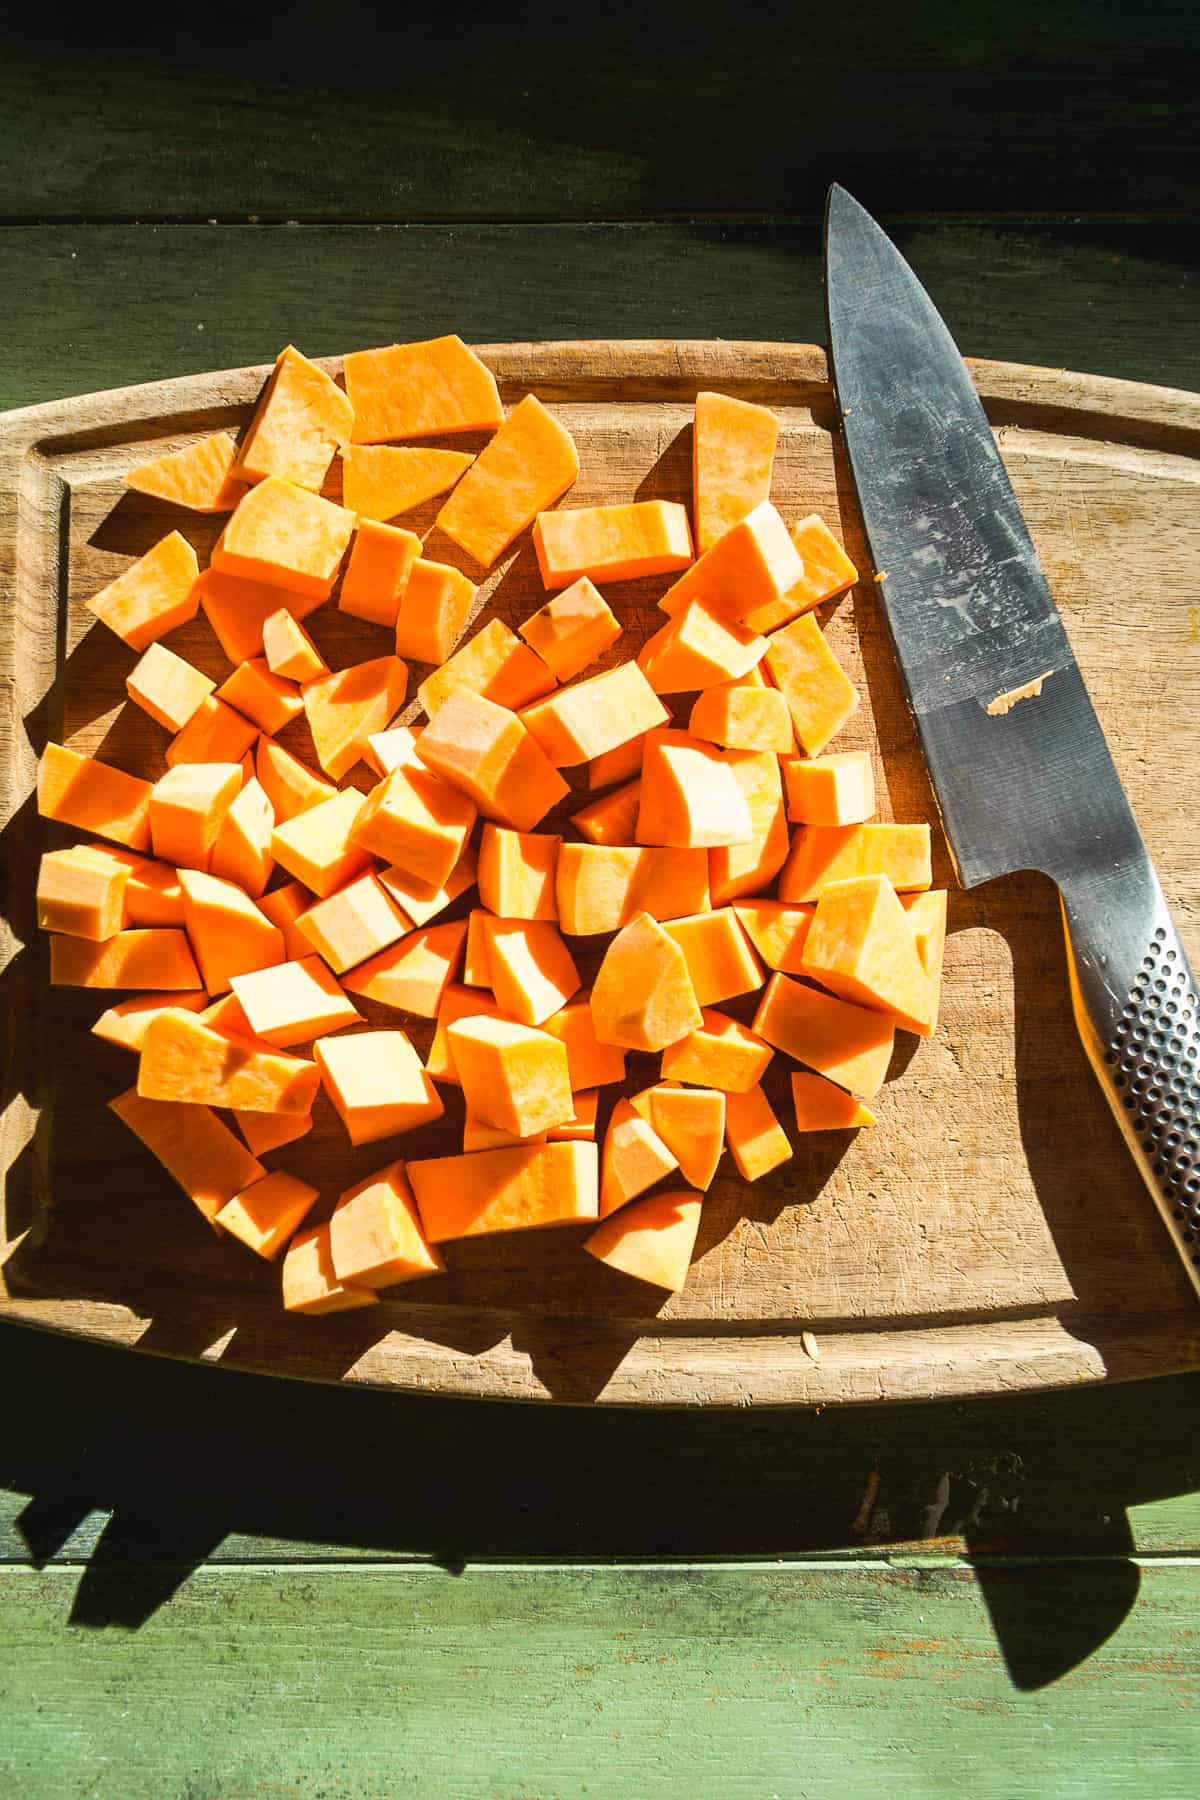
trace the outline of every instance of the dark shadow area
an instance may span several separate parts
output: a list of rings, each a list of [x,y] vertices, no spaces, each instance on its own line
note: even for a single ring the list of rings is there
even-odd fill
[[[142,556],[171,531],[179,531],[196,549],[203,565],[207,563],[212,547],[226,522],[227,514],[213,515],[171,504],[160,498],[126,488],[87,541],[92,548],[135,558]]]
[[[902,1545],[968,1549],[1015,1684],[1038,1687],[1086,1659],[1119,1625],[1137,1592],[1128,1509],[1200,1486],[1200,1456],[1193,1435],[1165,1426],[1194,1413],[1200,1376],[973,1403],[766,1411],[631,1411],[473,1403],[292,1382],[152,1358],[12,1328],[2,1335],[7,1395],[0,1478],[29,1501],[0,1522],[0,1551],[20,1560],[88,1559],[72,1618],[79,1623],[133,1627],[149,1618],[201,1561],[272,1557],[361,1558],[418,1554],[455,1569],[485,1559],[823,1555]],[[92,1511],[112,1516],[97,1542],[85,1522]],[[549,1333],[531,1351],[544,1365],[557,1354]],[[1029,1559],[1081,1558],[1062,1567]]]
[[[266,18],[215,7],[205,29],[165,14],[128,31],[76,0],[54,0],[13,29],[11,82],[17,122],[28,93],[41,98],[43,129],[69,149],[2,185],[0,210],[11,216],[129,212],[188,216],[490,218],[818,214],[831,173],[878,207],[950,211],[1195,211],[1195,176],[1178,152],[1194,102],[1195,11],[1174,0],[1147,11],[1123,0],[1099,9],[1016,0],[1000,14],[936,0],[898,29],[895,9],[878,0],[799,32],[788,9],[756,17],[753,30],[731,34],[726,6],[648,9],[620,0],[599,16],[573,17],[541,3],[522,8],[520,25],[475,3],[391,16],[353,0],[339,14],[339,55],[313,58],[329,19],[311,0],[296,4],[285,41]],[[165,159],[160,146],[167,126],[205,154]],[[397,92],[395,69],[421,68],[420,93]],[[854,74],[854,131],[846,131],[847,78]],[[320,144],[321,155],[297,160],[298,139]],[[561,104],[562,68],[572,70],[570,106]],[[1114,140],[1132,148],[1114,159]]]

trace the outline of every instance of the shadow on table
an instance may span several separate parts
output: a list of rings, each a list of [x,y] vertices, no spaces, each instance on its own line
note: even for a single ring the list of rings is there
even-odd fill
[[[137,1629],[205,1562],[290,1557],[357,1560],[416,1554],[458,1573],[476,1559],[712,1558],[967,1549],[1014,1685],[1040,1687],[1087,1659],[1122,1623],[1139,1590],[1128,1507],[1190,1490],[1198,1481],[1195,1446],[1186,1433],[1162,1431],[1162,1419],[1191,1417],[1200,1393],[1197,1377],[982,1402],[816,1411],[649,1413],[420,1399],[373,1390],[320,1387],[142,1357],[19,1329],[2,1335],[8,1392],[2,1473],[8,1486],[31,1497],[0,1537],[0,1548],[37,1564],[82,1560],[72,1623]]]

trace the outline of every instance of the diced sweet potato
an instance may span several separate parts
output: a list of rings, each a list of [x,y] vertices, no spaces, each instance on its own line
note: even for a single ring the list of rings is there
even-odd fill
[[[462,956],[467,930],[466,920],[416,930],[353,968],[343,983],[351,991],[384,1005],[430,1019],[436,1018],[445,990],[455,975]]]
[[[693,457],[694,514],[698,553],[704,554],[730,529],[770,496],[773,462],[779,427],[778,417],[765,407],[710,391],[701,391],[695,398]]]
[[[591,992],[591,1008],[596,1038],[601,1042],[636,1050],[657,1051],[678,1041],[700,1024],[702,1018],[682,950],[648,913],[641,913],[618,933],[609,944]]]
[[[573,1118],[574,1110],[565,1045],[557,1038],[517,1022],[480,1015],[459,1018],[448,1027],[449,1044],[468,1110],[487,1123],[523,1139]]]
[[[271,853],[280,865],[320,897],[325,897],[371,867],[371,855],[353,842],[351,834],[364,802],[358,790],[347,788],[277,824],[272,832]]]
[[[148,850],[150,843],[149,801],[153,784],[53,742],[47,744],[40,758],[37,777],[37,803],[40,816],[98,834],[138,851]]]
[[[842,827],[865,822],[873,816],[875,809],[875,792],[871,758],[867,752],[856,751],[805,759],[788,756],[781,765],[786,786],[788,818],[794,821],[828,827]]]
[[[765,1041],[862,1098],[870,1098],[883,1083],[894,1045],[894,1021],[886,1014],[853,1004],[775,973],[769,983],[755,1017],[754,1029]]]
[[[537,515],[553,505],[574,482],[579,472],[578,453],[567,429],[533,394],[527,394],[515,407],[464,475],[440,510],[436,521],[440,529],[486,569]]]
[[[231,1199],[217,1215],[216,1224],[266,1260],[273,1260],[282,1251],[319,1197],[319,1190],[291,1173],[276,1169]]]
[[[141,1140],[211,1224],[222,1207],[238,1192],[264,1177],[267,1171],[208,1106],[142,1098],[133,1086],[108,1103],[111,1111]]]
[[[807,755],[817,757],[859,706],[859,696],[827,642],[814,616],[805,614],[768,637],[765,659],[770,675],[788,703],[796,738]]]
[[[265,657],[249,659],[238,666],[217,691],[217,697],[243,714],[265,733],[272,735],[282,730],[304,711],[304,701],[296,684],[273,673]]]
[[[636,663],[628,662],[569,687],[563,688],[523,712],[522,719],[553,764],[562,767],[588,761],[655,727],[663,725],[669,715]]]
[[[823,1076],[798,1070],[791,1075],[791,1084],[797,1130],[802,1133],[830,1130],[856,1129],[875,1123],[875,1115],[855,1097]]]
[[[639,777],[589,803],[571,816],[571,824],[591,844],[607,847],[629,846],[635,837],[640,804],[641,783]]]
[[[704,689],[742,677],[762,660],[767,640],[722,617],[699,599],[689,602],[641,647],[637,661],[655,692],[662,694]]]
[[[393,900],[415,926],[423,926],[470,888],[476,879],[476,859],[474,850],[468,847],[455,865],[444,884],[440,886],[421,881],[405,871],[393,866],[380,871],[379,878]]]
[[[434,1079],[461,1086],[453,1061],[448,1034],[449,1027],[456,1019],[472,1015],[503,1017],[503,1009],[491,998],[476,988],[451,983],[446,988],[438,1011],[437,1026],[426,1060],[426,1072]]]
[[[352,1144],[358,1145],[410,1130],[441,1116],[444,1106],[408,1037],[400,1030],[371,1030],[316,1040],[313,1047],[324,1087],[341,1118]]]
[[[360,520],[347,563],[338,600],[339,609],[347,614],[393,630],[396,626],[399,607],[412,571],[421,553],[421,539],[411,531],[370,520]]]
[[[744,1093],[760,1081],[773,1055],[772,1047],[754,1032],[715,1009],[704,1009],[700,1024],[679,1040],[670,1043],[664,1051],[661,1068],[662,1078],[721,1090],[727,1093]]]
[[[392,1162],[346,1190],[339,1198],[330,1222],[330,1252],[338,1281],[380,1288],[433,1275],[445,1270],[443,1258],[426,1240],[403,1161]]]
[[[439,562],[417,558],[400,598],[395,618],[396,650],[400,656],[440,665],[449,656],[469,617],[476,595],[475,586],[460,571]]]
[[[418,697],[427,715],[431,717],[457,689],[465,689],[511,710],[518,710],[554,690],[556,678],[541,659],[500,620],[493,618],[419,685]]]
[[[679,1167],[677,1156],[660,1137],[650,1122],[640,1115],[625,1098],[615,1104],[605,1135],[601,1153],[599,1217],[605,1218]]]
[[[123,852],[122,856],[128,856],[130,873],[124,896],[124,925],[131,926],[183,925],[184,920],[184,902],[177,869],[149,858]]]
[[[489,943],[492,915],[480,908],[475,908],[468,915],[463,964],[461,978],[466,986],[491,988]]]
[[[262,646],[265,660],[272,675],[299,683],[306,683],[329,673],[328,667],[309,635],[293,612],[286,607],[280,607],[265,618],[261,627]]]
[[[646,733],[640,733],[589,761],[587,771],[589,790],[595,791],[640,777],[644,752]]]
[[[494,377],[484,363],[454,334],[434,339],[349,353],[344,362],[346,388],[354,410],[353,443],[360,444],[498,427],[505,419]]]
[[[520,634],[553,672],[559,681],[566,681],[578,674],[614,643],[621,633],[622,627],[601,595],[589,579],[584,575],[549,601],[519,627]]]
[[[297,1140],[312,1131],[313,1121],[311,1114],[283,1115],[235,1111],[234,1117],[247,1144],[257,1157]]]
[[[778,601],[764,605],[748,615],[745,622],[755,630],[769,633],[796,616],[842,593],[858,580],[858,571],[831,533],[820,515],[814,514],[801,519],[791,530],[791,539],[803,562],[803,574]]]
[[[195,616],[200,602],[195,587],[199,571],[195,550],[178,531],[173,531],[152,547],[141,558],[87,602],[88,608],[135,651],[143,651],[149,644]]]
[[[426,1234],[432,1242],[496,1232],[596,1220],[598,1205],[598,1161],[595,1143],[559,1142],[526,1148],[516,1147],[409,1162],[407,1168]]]
[[[756,1181],[791,1159],[794,1150],[760,1085],[754,1085],[746,1091],[727,1094],[726,1100],[726,1141],[742,1180]]]
[[[363,760],[382,778],[399,765],[422,766],[416,751],[416,740],[421,727],[394,726],[386,730],[369,735]]]
[[[165,759],[170,768],[180,764],[221,763],[240,763],[259,736],[258,727],[213,694],[203,700],[184,726],[166,746]]]
[[[332,784],[322,779],[285,749],[267,737],[261,737],[256,748],[255,764],[257,777],[270,802],[278,825],[282,826],[300,814],[335,796],[336,790]]]
[[[297,928],[297,921],[313,904],[312,894],[300,881],[292,881],[258,897],[257,904],[264,915],[281,930],[284,939],[285,955],[288,960],[299,960],[310,954],[311,946],[308,940]]]
[[[209,865],[211,872],[242,887],[253,897],[261,896],[274,867],[271,845],[274,827],[274,812],[260,783],[253,776],[246,781],[225,812],[212,852]]]
[[[521,719],[504,707],[460,688],[437,709],[418,739],[418,754],[430,769],[463,790],[484,815],[520,831],[531,831],[569,790]]]
[[[399,657],[386,656],[330,673],[305,684],[301,693],[320,768],[334,780],[340,780],[365,753],[369,736],[384,729],[403,701],[407,685],[407,667]]]
[[[758,893],[773,880],[786,861],[790,845],[778,758],[771,752],[729,751],[724,754],[743,794],[750,814],[753,835],[749,844],[713,847],[709,851],[709,873],[712,902],[716,906],[746,894]]]
[[[701,849],[563,844],[559,852],[556,883],[558,915],[563,930],[572,935],[588,935],[617,930],[643,912],[660,921],[705,911],[709,906],[708,853]]]
[[[764,981],[763,968],[731,907],[696,913],[664,923],[663,928],[683,951],[696,998],[702,1008],[756,990]]]
[[[674,617],[694,600],[702,600],[710,610],[735,622],[786,593],[803,574],[803,565],[781,518],[768,499],[763,501],[713,543],[667,592],[659,603],[661,609]]]
[[[266,621],[282,609],[298,620],[307,616],[327,598],[323,592],[302,596],[268,580],[244,579],[211,566],[200,575],[195,590],[200,606],[230,662],[237,664],[264,652],[264,632]],[[286,675],[288,670],[280,668],[273,672]]]
[[[734,910],[743,928],[766,965],[771,969],[794,975],[803,974],[803,949],[815,908],[811,905],[793,905],[778,901],[745,899],[734,901]]]
[[[512,1018],[532,1026],[539,1025],[561,1009],[578,990],[580,983],[576,967],[555,923],[517,919],[491,919],[488,928],[488,961],[491,984],[500,1007]]]
[[[597,1090],[577,1091],[573,1095],[575,1110],[574,1118],[558,1126],[551,1128],[547,1134],[548,1141],[569,1141],[594,1142],[596,1137],[596,1122],[599,1096]]]
[[[779,898],[797,902],[815,901],[828,883],[877,874],[887,875],[897,891],[908,892],[927,889],[932,881],[930,831],[929,824],[894,824],[869,823],[842,827],[808,826],[796,834],[788,861],[779,880]]]
[[[288,344],[279,354],[239,448],[233,472],[238,480],[254,483],[275,476],[314,491],[321,489],[334,454],[349,443],[354,417],[351,401],[326,372]]]
[[[901,903],[908,915],[919,957],[930,981],[932,1005],[926,1029],[920,1035],[931,1035],[936,1028],[947,923],[947,894],[945,890],[932,890],[924,893],[907,893],[900,896]]]
[[[362,1018],[320,958],[313,955],[233,977],[231,986],[256,1037],[279,1048],[287,1048],[360,1022]]]
[[[501,917],[557,921],[555,876],[561,837],[555,835],[516,832],[489,822],[483,827],[478,858],[478,884],[482,904]]]
[[[684,1286],[695,1245],[702,1203],[700,1197],[685,1189],[647,1196],[604,1220],[584,1242],[583,1248],[590,1254],[620,1272],[676,1293]]]
[[[208,997],[201,989],[192,993],[161,991],[137,995],[115,1004],[102,1013],[91,1028],[92,1034],[105,1041],[132,1051],[140,1051],[146,1028],[155,1014],[169,1007],[198,1012],[207,1004]],[[257,1153],[260,1146],[250,1145]]]
[[[224,818],[242,785],[242,768],[235,762],[182,763],[168,769],[155,785],[150,796],[151,837],[155,856],[173,865],[206,870]]]
[[[682,848],[699,848],[750,844],[756,836],[748,802],[727,753],[682,733],[668,730],[649,734],[644,752],[637,831],[637,843]]]
[[[233,975],[278,964],[284,960],[283,934],[259,910],[250,897],[232,883],[198,871],[180,870],[180,882],[184,892],[185,924],[204,978],[202,984],[188,983],[183,985],[203,985],[210,994],[218,995],[229,989]],[[147,980],[138,985],[167,987],[172,983]]]
[[[442,449],[380,445],[350,445],[342,451],[343,504],[362,518],[387,521],[452,488],[474,460],[474,454]]]
[[[692,540],[685,506],[660,499],[620,504],[539,512],[534,524],[532,536],[544,585],[548,588],[562,587],[587,577],[609,581],[633,579],[682,570],[693,561]]]
[[[795,739],[787,703],[781,692],[771,687],[744,685],[742,681],[735,680],[711,687],[699,694],[692,708],[688,723],[689,734],[728,748],[766,752],[789,756],[795,750]]]
[[[126,690],[130,698],[157,723],[173,733],[180,732],[217,684],[161,643],[155,642],[149,645],[134,668],[126,677]]]
[[[267,583],[316,601],[327,599],[356,523],[355,514],[288,480],[271,475],[247,492],[214,546],[210,563],[216,571],[248,581]]]
[[[351,843],[432,885],[444,883],[463,854],[477,817],[474,798],[423,765],[398,764],[363,800],[351,831]]]
[[[659,1083],[647,1090],[650,1121],[655,1131],[677,1161],[681,1174],[691,1187],[702,1191],[708,1188],[714,1178],[724,1146],[727,1096],[721,1090],[686,1087],[673,1083]]]
[[[182,990],[193,990],[205,986],[184,931],[171,927],[122,930],[102,942],[55,934],[50,937],[50,979],[52,985],[96,988]]]
[[[330,1249],[330,1223],[306,1228],[295,1235],[284,1257],[282,1276],[282,1299],[285,1310],[312,1315],[320,1315],[378,1304],[378,1295],[370,1288],[339,1282],[334,1271]]]
[[[297,919],[297,930],[338,975],[375,956],[404,935],[407,923],[374,875],[367,873],[318,902]]]
[[[245,491],[243,483],[233,478],[231,472],[236,454],[236,443],[229,433],[222,431],[136,467],[124,476],[126,486],[141,493],[202,513],[232,512]]]
[[[319,1079],[315,1063],[258,1047],[218,1032],[191,1013],[169,1010],[155,1014],[144,1035],[139,1065],[138,1092],[141,1097],[273,1113],[310,1113]]]
[[[44,854],[40,862],[36,892],[38,928],[101,943],[119,933],[124,922],[124,898],[131,872],[130,865],[108,854],[101,847],[77,846]]]
[[[561,1040],[566,1050],[570,1083],[578,1101],[582,1096],[578,1090],[586,1090],[621,1081],[625,1078],[625,1051],[618,1046],[602,1043],[597,1039],[591,1013],[590,994],[569,1003],[543,1021],[539,1029]]]
[[[805,973],[840,997],[893,1014],[900,1025],[928,1034],[933,1007],[932,988],[919,956],[909,918],[887,877],[878,874],[824,885],[804,948]]]

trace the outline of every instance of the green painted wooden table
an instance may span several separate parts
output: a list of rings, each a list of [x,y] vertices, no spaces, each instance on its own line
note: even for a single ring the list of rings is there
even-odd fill
[[[0,1794],[162,1800],[164,1796],[846,1796],[883,1783],[895,1796],[1193,1794],[1200,1587],[1200,1377],[982,1404],[823,1412],[641,1415],[469,1404],[309,1387],[145,1358],[10,1329],[0,1335],[5,1427],[0,1435]],[[560,336],[821,337],[818,220],[824,185],[835,175],[883,215],[971,353],[1198,387],[1196,33],[1194,6],[1015,2],[1003,11],[934,0],[898,32],[894,7],[865,5],[819,25],[786,9],[735,28],[727,6],[651,9],[617,0],[597,19],[449,4],[420,19],[298,1],[286,14],[188,13],[122,40],[96,32],[92,10],[49,4],[8,44],[0,78],[0,408],[180,372],[266,360],[289,337],[313,353],[451,328],[480,340]]]

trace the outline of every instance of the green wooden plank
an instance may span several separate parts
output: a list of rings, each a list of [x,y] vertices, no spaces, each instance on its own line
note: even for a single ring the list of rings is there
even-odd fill
[[[0,215],[370,217],[603,217],[717,212],[818,214],[833,176],[884,210],[1189,212],[1198,200],[1195,96],[1196,8],[1188,2],[1010,0],[1002,9],[935,0],[901,13],[887,0],[825,11],[811,29],[788,8],[762,8],[739,30],[721,0],[694,0],[686,12],[624,0],[574,14],[558,6],[385,8],[347,0],[334,13],[314,0],[293,0],[285,17],[248,8],[206,23],[204,11],[159,9],[114,49],[110,25],[74,8],[68,30],[56,6],[29,9],[7,29],[0,92]]]
[[[819,240],[814,226],[575,226],[524,227],[37,227],[0,230],[0,285],[6,296],[0,408],[176,374],[267,361],[291,338],[312,355],[453,329],[476,342],[531,338],[665,336],[824,340]],[[1194,327],[1196,233],[1160,227],[948,226],[901,228],[897,239],[929,286],[966,352],[1183,386],[1200,384]]]
[[[1005,1570],[1002,1581],[968,1571],[774,1568],[482,1570],[458,1578],[433,1570],[275,1569],[204,1571],[138,1631],[98,1629],[120,1623],[109,1601],[62,1570],[0,1574],[0,1615],[6,1650],[0,1677],[0,1782],[23,1800],[163,1800],[163,1796],[271,1795],[485,1797],[617,1796],[835,1800],[880,1789],[899,1799],[970,1793],[978,1800],[1033,1794],[1094,1800],[1136,1792],[1178,1800],[1195,1793],[1196,1622],[1200,1568],[1113,1565]]]
[[[0,1449],[0,1556],[25,1562],[92,1558],[98,1571],[267,1556],[326,1558],[425,1556],[455,1567],[484,1558],[739,1556],[870,1552],[899,1543],[993,1555],[1200,1552],[1200,1444],[1183,1423],[1197,1416],[1200,1376],[977,1403],[792,1411],[654,1414],[447,1400],[298,1383],[145,1356],[11,1327],[0,1333],[7,1395]]]

